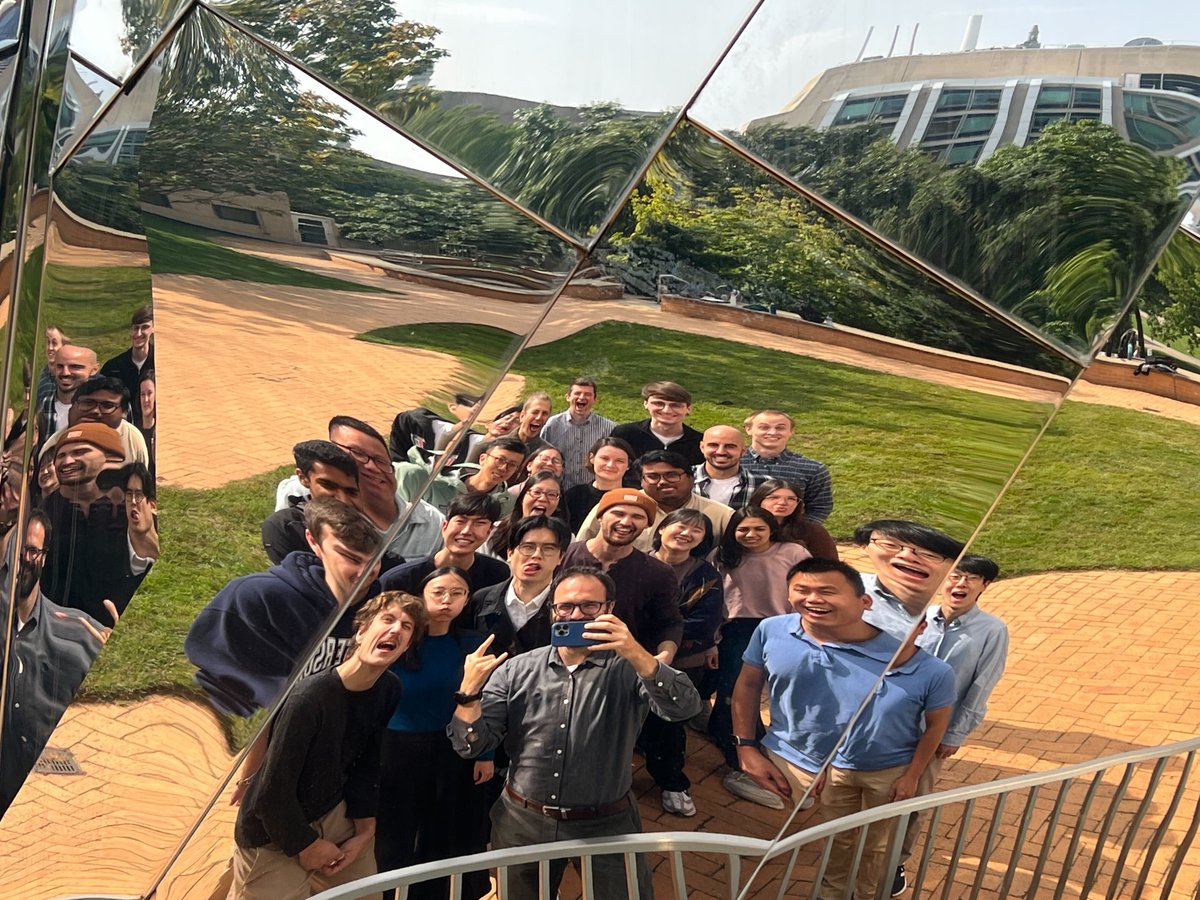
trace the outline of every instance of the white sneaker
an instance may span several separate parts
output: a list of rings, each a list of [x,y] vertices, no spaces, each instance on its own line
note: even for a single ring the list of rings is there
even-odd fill
[[[662,807],[667,813],[684,817],[692,817],[697,814],[697,810],[689,791],[664,791],[662,793]]]
[[[750,776],[740,771],[731,771],[723,778],[723,785],[728,791],[737,797],[773,809],[783,809],[785,805],[782,798],[756,784]]]

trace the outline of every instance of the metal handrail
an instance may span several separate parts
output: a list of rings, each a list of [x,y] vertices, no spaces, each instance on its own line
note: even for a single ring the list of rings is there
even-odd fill
[[[650,833],[566,841],[499,850],[417,865],[371,876],[321,892],[313,900],[350,900],[388,889],[397,889],[400,900],[405,900],[410,885],[438,878],[450,877],[450,900],[460,900],[463,873],[495,868],[502,887],[512,866],[539,863],[545,878],[548,860],[580,858],[583,883],[591,885],[592,858],[602,855],[624,855],[631,898],[637,895],[634,854],[668,853],[678,898],[687,898],[682,853],[699,852],[726,856],[729,898],[738,898],[742,857],[759,860],[745,887],[752,885],[759,870],[770,861],[788,858],[779,897],[785,896],[801,848],[825,842],[817,874],[818,882],[829,857],[830,842],[836,835],[863,827],[855,867],[861,854],[866,825],[895,818],[900,823],[890,843],[887,872],[896,866],[905,829],[918,813],[933,811],[928,834],[935,834],[941,809],[960,802],[972,810],[979,799],[999,798],[979,864],[980,874],[995,847],[995,827],[1008,795],[1028,789],[1029,795],[1009,864],[1010,874],[1019,858],[1039,789],[1047,785],[1062,784],[1048,822],[1046,844],[1057,825],[1071,783],[1084,776],[1094,775],[1087,797],[1074,821],[1084,821],[1097,787],[1108,770],[1124,766],[1122,778],[1101,829],[1104,838],[1109,838],[1115,810],[1138,763],[1157,762],[1144,798],[1127,826],[1108,896],[1112,895],[1168,759],[1184,756],[1184,769],[1165,816],[1150,838],[1138,883],[1139,895],[1186,787],[1200,743],[1200,737],[1161,746],[1128,751],[1054,769],[954,789],[881,806],[819,824],[774,841],[738,835],[685,832]],[[1162,896],[1167,896],[1200,824],[1200,803],[1189,827],[1176,849]],[[1079,833],[1076,828],[1054,896],[1061,896],[1074,856]],[[920,892],[933,842],[927,841],[917,877],[915,894]],[[964,814],[955,846],[953,867],[963,852],[968,815]],[[1046,865],[1045,849],[1038,859],[1031,886],[1037,887]],[[1094,859],[1084,880],[1089,887],[1100,874]],[[972,896],[978,894],[981,877],[977,877]]]

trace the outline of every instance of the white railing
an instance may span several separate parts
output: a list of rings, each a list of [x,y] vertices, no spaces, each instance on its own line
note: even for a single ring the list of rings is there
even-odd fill
[[[939,897],[945,900],[1072,898],[1171,898],[1195,897],[1198,885],[1177,883],[1200,824],[1200,801],[1189,797],[1190,809],[1184,806],[1200,738],[1114,755],[1058,769],[969,786],[872,809],[805,829],[775,842],[735,835],[682,832],[631,835],[537,845],[456,858],[375,875],[319,894],[315,900],[349,900],[392,888],[404,900],[411,885],[438,878],[450,878],[450,900],[461,900],[462,874],[493,868],[501,900],[507,897],[509,872],[514,865],[538,864],[542,899],[549,900],[549,861],[577,859],[583,898],[593,897],[593,858],[616,853],[624,857],[628,897],[638,900],[636,854],[663,854],[677,900],[688,900],[688,856],[724,859],[716,873],[700,875],[692,868],[692,888],[735,899],[777,884],[777,897],[815,897],[835,835],[861,828],[850,884],[854,882],[869,823],[891,819],[896,821],[884,871],[891,874],[899,860],[903,835],[916,814],[926,813],[923,848],[908,862],[915,875],[908,898]],[[1162,785],[1169,785],[1169,799],[1155,801]],[[884,878],[880,893],[887,894],[891,878]]]

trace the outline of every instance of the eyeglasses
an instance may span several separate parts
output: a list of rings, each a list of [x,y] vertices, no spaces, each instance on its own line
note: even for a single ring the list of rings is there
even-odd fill
[[[600,614],[607,605],[608,601],[583,601],[579,603],[559,603],[553,604],[552,609],[556,618],[569,618],[578,610],[585,616],[592,617]]]
[[[557,500],[561,497],[561,493],[557,491],[548,491],[540,489],[532,489],[527,492],[527,496],[537,499],[548,500]]]
[[[335,444],[347,453],[360,465],[373,465],[376,469],[383,470],[389,467],[390,460],[382,457],[372,455],[352,446],[341,444]]]
[[[130,501],[136,503],[144,502],[148,499],[147,494],[141,490],[127,490],[124,493],[125,498]]]
[[[464,598],[469,594],[466,589],[459,588],[455,589],[437,588],[433,588],[426,592],[427,596],[432,599],[440,600],[448,597],[455,600]]]
[[[559,545],[551,543],[541,544],[533,542],[521,542],[516,546],[516,550],[523,556],[530,557],[537,555],[544,557],[548,557],[552,555],[558,555],[561,551]]]
[[[74,406],[78,409],[83,411],[98,410],[103,413],[110,414],[116,412],[122,408],[121,401],[103,400],[99,400],[89,397],[84,398],[79,398],[74,401]]]
[[[27,560],[36,561],[44,559],[48,553],[45,549],[36,547],[29,545],[25,545],[22,550],[22,554]]]
[[[652,473],[644,472],[641,477],[643,481],[652,484],[662,483],[673,484],[680,482],[685,477],[685,473],[676,471],[661,473]]]
[[[908,549],[914,555],[921,560],[932,563],[940,563],[945,561],[947,557],[938,553],[904,544],[886,538],[871,538],[869,542],[874,544],[883,551],[891,553],[897,553],[904,549]]]
[[[676,411],[685,410],[690,404],[678,401],[671,401],[652,399],[648,401],[649,408],[661,411]]]
[[[509,470],[517,468],[522,462],[507,457],[491,453],[486,453],[482,455],[494,460],[495,467]]]
[[[950,574],[947,578],[947,582],[954,583],[964,582],[973,586],[977,586],[983,583],[984,579],[981,575],[955,571]]]

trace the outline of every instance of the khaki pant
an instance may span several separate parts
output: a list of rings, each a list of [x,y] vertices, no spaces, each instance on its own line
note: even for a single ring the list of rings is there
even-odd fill
[[[377,873],[372,841],[345,869],[332,876],[308,872],[299,864],[298,857],[287,856],[273,844],[249,850],[236,846],[232,863],[233,882],[229,892],[229,900],[304,900],[321,891]],[[345,815],[345,803],[341,802],[327,814],[311,824],[321,837],[339,844],[354,835],[354,826]],[[366,896],[365,900],[381,900],[381,893]]]
[[[921,797],[932,793],[946,760],[935,757],[925,769],[918,781],[915,797]],[[920,830],[921,814],[914,814],[910,821],[902,843],[902,849],[900,859],[900,864],[906,864],[911,856],[919,835]]]
[[[793,803],[798,802],[805,792],[815,779],[815,773],[810,773],[800,768],[772,750],[764,748],[768,757],[786,777],[792,789],[792,795]],[[819,801],[819,797],[814,799]]]
[[[909,768],[905,765],[871,771],[860,771],[831,767],[821,797],[823,820],[828,821],[889,803],[889,793],[895,781]],[[894,819],[875,823],[868,827],[866,840],[853,894],[857,900],[875,900],[888,843],[896,825]],[[849,877],[860,833],[855,829],[834,836],[828,864],[821,888],[823,896],[828,899],[848,897]]]

